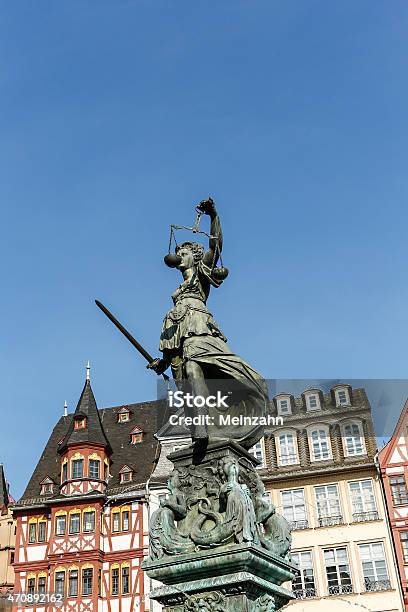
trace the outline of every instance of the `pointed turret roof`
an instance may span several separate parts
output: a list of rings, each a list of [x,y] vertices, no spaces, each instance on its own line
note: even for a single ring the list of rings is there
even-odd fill
[[[3,464],[0,464],[0,508],[5,507],[7,508],[9,504],[9,500],[8,487],[5,477],[4,471]]]
[[[104,431],[90,381],[88,375],[85,384],[72,419],[71,420],[66,434],[59,450],[60,453],[64,452],[68,446],[76,444],[84,444],[88,443],[99,444],[109,449],[110,446]],[[76,417],[86,417],[86,427],[77,429],[74,428]]]

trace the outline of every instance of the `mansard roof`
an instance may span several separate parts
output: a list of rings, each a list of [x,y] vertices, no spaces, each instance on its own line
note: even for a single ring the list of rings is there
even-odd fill
[[[165,401],[152,401],[141,403],[129,404],[127,407],[131,413],[129,421],[118,423],[117,416],[118,406],[98,410],[98,418],[111,451],[110,477],[105,495],[116,495],[126,491],[143,489],[153,470],[159,453],[159,443],[155,437],[155,433],[160,427],[166,407]],[[62,496],[59,492],[48,496],[40,495],[40,483],[47,476],[56,482],[60,484],[61,464],[60,443],[62,437],[64,445],[68,434],[72,433],[75,413],[67,416],[62,416],[54,428],[22,497],[16,505],[28,505],[43,504],[45,500],[49,501]],[[119,471],[126,464],[134,470],[134,478],[132,482],[121,484]],[[136,446],[131,444],[131,431],[137,426],[143,429],[144,434],[142,442]]]
[[[0,508],[5,507],[7,508],[9,504],[9,499],[8,488],[7,483],[5,478],[4,469],[2,464],[0,464]]]
[[[106,448],[109,448],[109,443],[104,432],[96,402],[89,379],[87,379],[77,405],[77,407],[65,436],[64,440],[59,450],[60,453],[64,452],[70,445],[91,443],[101,445]],[[86,418],[86,428],[74,429],[74,422],[77,417],[82,418]]]

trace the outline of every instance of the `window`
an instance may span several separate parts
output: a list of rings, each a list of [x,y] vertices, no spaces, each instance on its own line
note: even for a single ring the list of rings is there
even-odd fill
[[[14,551],[10,551],[10,563],[11,565],[14,564],[15,560],[15,555]]]
[[[78,570],[71,570],[69,574],[69,596],[74,597],[78,596]]]
[[[125,411],[118,414],[118,422],[122,423],[124,422],[128,422],[130,419],[130,413],[127,411]]]
[[[128,566],[123,566],[122,569],[122,594],[129,594],[130,592],[130,579],[129,581],[130,575],[130,567]]]
[[[85,533],[88,532],[94,532],[95,530],[95,511],[84,511],[83,516],[83,530]]]
[[[47,522],[42,520],[40,520],[38,526],[38,542],[42,543],[46,541],[46,534]]]
[[[349,394],[348,389],[344,388],[342,389],[335,389],[336,406],[341,406],[350,404]]]
[[[27,592],[29,595],[33,595],[35,592],[35,584],[36,580],[35,577],[29,577],[27,581]]]
[[[55,532],[57,536],[65,535],[66,527],[66,515],[58,515],[60,516],[56,516],[56,525]]]
[[[36,543],[37,539],[37,526],[36,522],[31,522],[33,523],[29,523],[29,540],[28,538],[29,543]]]
[[[91,595],[92,593],[93,572],[93,568],[82,569],[82,594],[85,595]]]
[[[40,576],[38,580],[38,592],[40,595],[45,594],[46,590],[46,577],[44,576]]]
[[[375,543],[365,544],[359,545],[360,556],[362,565],[365,587],[366,591],[376,591],[390,589],[390,584],[385,557],[383,544],[380,542]]]
[[[83,476],[83,459],[76,459],[72,461],[72,477],[73,479],[82,478]]]
[[[318,517],[318,521],[319,527],[325,527],[342,524],[343,519],[341,513],[340,501],[337,484],[332,485],[327,485],[315,487],[315,491]]]
[[[77,512],[70,514],[69,529],[69,533],[72,534],[76,534],[80,533],[80,512]]]
[[[326,573],[328,584],[328,591],[329,595],[336,595],[346,593],[352,593],[352,586],[350,569],[348,561],[347,549],[344,547],[339,548],[333,548],[324,550],[324,557]]]
[[[408,531],[401,531],[400,533],[400,537],[401,545],[403,553],[404,563],[408,563]]]
[[[281,398],[277,399],[277,407],[278,415],[283,416],[291,414],[291,406],[290,399],[291,398],[287,397],[285,398]]]
[[[292,587],[294,594],[298,599],[302,599],[316,596],[316,590],[315,586],[313,564],[311,551],[305,551],[301,552],[295,552],[291,553],[291,561],[298,567],[299,571],[292,583]]]
[[[326,460],[331,458],[331,454],[330,450],[328,432],[326,429],[321,428],[311,431],[311,451],[313,461],[317,461]]]
[[[49,494],[53,493],[53,483],[51,482],[47,482],[43,484],[42,483],[40,494],[43,495]]]
[[[260,468],[264,467],[264,452],[263,439],[262,439],[248,451],[259,461],[260,461],[260,465],[256,467]]]
[[[283,491],[281,491],[283,515],[290,524],[292,529],[298,529],[307,528],[308,526],[304,493],[304,489],[300,488]]]
[[[288,465],[297,464],[298,462],[297,448],[296,439],[294,433],[287,432],[279,434],[278,439],[278,446],[279,464],[283,466]]]
[[[368,480],[349,482],[349,487],[352,506],[352,517],[354,522],[359,522],[372,520],[376,520],[379,518],[377,510],[372,480],[368,479]]]
[[[120,530],[120,514],[119,509],[118,511],[112,512],[112,531],[115,532],[119,532]]]
[[[67,462],[63,464],[62,469],[62,482],[65,482],[68,478],[68,464]]]
[[[128,466],[124,466],[121,471],[120,474],[120,484],[130,482],[133,480],[133,470],[131,470]]]
[[[118,567],[114,567],[111,571],[111,594],[114,595],[118,595],[119,593],[119,569]]]
[[[122,531],[128,531],[129,529],[129,511],[127,510],[123,511],[122,510],[121,516],[122,514]]]
[[[307,411],[319,410],[321,406],[320,405],[320,399],[318,394],[317,393],[314,393],[310,394],[305,394],[306,407]]]
[[[99,479],[100,469],[100,461],[91,459],[90,461],[89,459],[89,476],[90,478]]]
[[[408,491],[406,485],[405,476],[396,476],[389,479],[391,490],[393,502],[394,505],[401,505],[408,504]]]
[[[355,423],[347,424],[343,427],[344,447],[346,456],[352,456],[364,454],[363,439],[361,429],[359,425]]]
[[[131,438],[131,444],[133,445],[141,443],[143,439],[143,431],[140,427],[136,426],[131,430],[130,434]]]
[[[86,427],[86,419],[85,417],[83,418],[75,418],[74,421],[74,429],[76,430],[81,429],[85,429]]]
[[[65,572],[63,571],[59,571],[55,573],[55,593],[58,595],[64,595],[65,593]]]

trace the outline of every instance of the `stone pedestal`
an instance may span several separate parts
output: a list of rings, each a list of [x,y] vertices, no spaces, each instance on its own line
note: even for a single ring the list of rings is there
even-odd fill
[[[275,612],[293,598],[292,593],[280,586],[293,578],[293,567],[288,560],[288,549],[290,545],[290,533],[286,522],[265,499],[263,485],[254,467],[258,461],[235,442],[227,441],[209,445],[201,457],[188,448],[172,454],[170,458],[176,467],[169,481],[170,494],[168,500],[152,517],[150,528],[151,546],[150,557],[142,565],[148,576],[164,584],[150,593],[150,597],[163,605],[165,612]]]

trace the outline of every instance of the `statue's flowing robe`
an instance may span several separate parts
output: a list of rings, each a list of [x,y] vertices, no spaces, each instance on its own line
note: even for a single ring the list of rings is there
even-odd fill
[[[212,408],[209,415],[215,418],[215,426],[209,430],[212,437],[235,439],[248,449],[262,437],[262,427],[248,424],[225,424],[225,416],[238,417],[260,417],[265,415],[268,403],[268,392],[264,379],[247,363],[240,357],[233,353],[228,345],[227,340],[206,305],[210,287],[219,287],[222,281],[218,280],[211,269],[201,261],[190,281],[184,281],[172,296],[174,305],[164,318],[160,340],[160,350],[170,358],[174,379],[181,383],[187,380],[185,365],[188,360],[195,361],[201,366],[211,394],[216,389],[232,393],[228,408]]]

